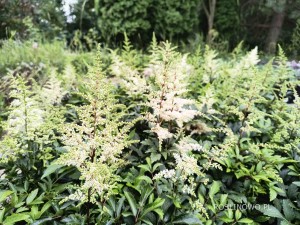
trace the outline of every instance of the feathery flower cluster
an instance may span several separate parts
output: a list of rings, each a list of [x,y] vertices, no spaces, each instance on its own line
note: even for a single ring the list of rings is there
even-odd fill
[[[10,75],[6,76],[10,82],[11,90],[9,96],[12,100],[12,101],[9,107],[9,113],[7,121],[3,123],[3,129],[5,130],[5,134],[1,142],[0,151],[1,157],[0,161],[5,162],[11,160],[15,160],[21,155],[23,155],[32,150],[28,144],[30,141],[40,145],[38,153],[37,151],[35,157],[46,158],[52,158],[46,145],[51,143],[56,138],[53,130],[56,129],[57,124],[61,123],[62,115],[59,110],[54,108],[54,105],[60,104],[62,95],[64,91],[61,86],[60,82],[57,78],[56,73],[52,73],[50,80],[46,83],[42,89],[38,88],[32,80],[33,85],[29,86],[25,80],[20,76],[15,77]]]
[[[57,79],[56,71],[54,70],[52,70],[49,80],[46,83],[42,89],[41,96],[43,100],[43,102],[49,105],[53,105],[60,104],[63,97],[66,93],[66,91],[62,88],[61,81]]]
[[[25,83],[25,81],[20,77],[12,77],[11,79],[13,88],[10,92],[10,98],[13,99],[11,103],[9,108],[10,112],[7,121],[3,124],[3,128],[5,131],[5,135],[1,141],[0,152],[1,157],[0,161],[5,162],[11,160],[15,160],[19,154],[24,154],[28,148],[27,143],[30,140],[34,140],[37,129],[43,124],[45,111],[40,108],[40,103],[37,95],[34,94]]]
[[[200,201],[201,200],[195,200],[197,201],[193,201],[191,204],[193,210],[198,211],[204,215],[207,217],[205,218],[209,218],[209,216],[204,206]]]
[[[182,192],[193,195],[194,193],[194,180],[193,175],[197,175],[201,177],[205,177],[205,174],[201,171],[201,167],[198,164],[197,160],[192,153],[193,151],[198,152],[202,151],[203,147],[197,143],[197,142],[190,138],[185,137],[180,140],[179,143],[174,145],[177,152],[173,154],[176,164],[175,168],[169,170],[167,169],[162,171],[155,175],[154,179],[158,179],[158,180],[162,178],[166,179],[170,179],[174,181],[179,180],[184,183],[185,182],[189,183],[183,186]],[[175,172],[178,171],[178,173]]]
[[[114,51],[112,54],[112,64],[110,68],[113,75],[114,75],[118,78],[119,78],[120,85],[125,88],[125,89],[130,96],[132,96],[144,94],[148,91],[148,87],[146,78],[142,75],[140,75],[138,71],[125,63],[121,59]]]
[[[187,78],[191,69],[191,68],[186,62],[186,56],[181,57],[181,55],[175,52],[169,43],[165,43],[163,47],[159,48],[159,50],[153,54],[150,66],[152,74],[149,75],[154,78],[154,86],[148,96],[148,100],[147,106],[151,108],[154,112],[146,114],[146,118],[151,126],[151,131],[157,134],[161,141],[170,137],[173,135],[167,129],[162,127],[163,122],[175,121],[178,127],[182,127],[184,123],[191,121],[199,113],[195,106],[195,102],[189,99],[183,98],[184,95],[187,91]]]
[[[104,198],[114,187],[114,185],[118,178],[115,174],[116,170],[123,164],[123,160],[119,157],[123,149],[135,141],[128,140],[128,132],[135,122],[123,122],[122,119],[124,115],[124,106],[117,103],[112,93],[113,88],[108,82],[101,68],[100,56],[98,54],[97,61],[99,64],[97,68],[92,68],[89,73],[88,79],[84,81],[87,91],[81,96],[88,101],[88,105],[80,106],[75,108],[77,112],[80,123],[76,122],[70,123],[65,127],[62,139],[67,149],[67,153],[63,154],[57,161],[56,164],[68,165],[75,166],[80,172],[83,183],[80,188],[80,193],[79,197],[82,202],[89,201],[95,202],[97,198]],[[76,197],[74,194],[70,198]]]

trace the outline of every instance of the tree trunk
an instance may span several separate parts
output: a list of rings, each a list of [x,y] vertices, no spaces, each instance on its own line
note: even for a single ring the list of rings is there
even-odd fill
[[[211,45],[213,40],[213,29],[215,13],[216,5],[216,0],[209,0],[208,3],[208,8],[205,4],[203,0],[202,4],[203,2],[203,8],[205,12],[207,18],[208,24],[208,32],[206,38],[206,43],[209,45]]]
[[[283,9],[281,12],[274,12],[272,19],[271,25],[269,31],[268,36],[266,40],[265,52],[274,55],[276,52],[276,48],[279,37],[282,27],[284,21],[285,13]]]

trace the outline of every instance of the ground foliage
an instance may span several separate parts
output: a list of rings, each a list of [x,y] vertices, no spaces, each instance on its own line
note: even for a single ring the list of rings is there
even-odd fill
[[[32,76],[15,69],[18,65],[13,61],[7,62],[11,67],[7,75],[1,77],[4,94],[1,112],[0,181],[0,223],[5,224],[218,224],[299,224],[300,218],[299,110],[300,100],[296,90],[298,84],[293,67],[289,65],[281,47],[278,56],[261,66],[256,48],[244,55],[239,45],[226,59],[218,57],[218,53],[208,47],[199,47],[195,53],[183,54],[168,42],[158,44],[154,38],[147,54],[135,51],[125,35],[125,41],[122,49],[107,51],[101,56],[101,48],[92,60],[82,53],[75,57],[64,50],[65,61],[58,66],[47,57],[44,69]],[[291,94],[293,98],[288,105],[285,99]]]

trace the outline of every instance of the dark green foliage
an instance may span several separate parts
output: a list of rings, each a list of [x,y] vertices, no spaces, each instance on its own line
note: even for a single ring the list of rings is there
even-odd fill
[[[199,5],[199,1],[194,0],[186,2],[181,0],[171,1],[144,0],[138,1],[137,0],[131,1],[122,0],[114,1],[102,0],[90,1],[81,0],[76,4],[74,12],[76,16],[75,20],[72,24],[85,33],[91,28],[96,28],[99,33],[100,40],[106,42],[104,43],[110,45],[121,44],[125,31],[131,40],[135,40],[135,45],[142,47],[146,47],[151,40],[152,33],[155,32],[160,40],[170,40],[175,41],[186,40],[188,36],[193,36],[194,32],[199,30],[199,13],[200,9]]]
[[[151,22],[148,14],[150,7],[152,4],[152,0],[143,0],[125,1],[121,0],[115,1],[98,0],[99,8],[95,8],[97,15],[97,26],[100,31],[100,35],[104,38],[105,43],[108,43],[115,39],[121,35],[125,32],[131,37],[137,39],[137,35],[141,35],[143,41],[151,28]]]
[[[163,40],[168,40],[175,41],[184,39],[191,35],[199,29],[200,6],[200,2],[196,0],[187,1],[181,0],[175,0],[177,1],[169,0],[165,1],[153,0],[152,10],[150,12],[151,17],[150,20],[152,27],[157,36]]]
[[[0,39],[7,38],[12,36],[16,36],[23,39],[31,38],[38,39],[42,38],[50,40],[58,37],[62,38],[64,33],[63,29],[64,29],[66,24],[65,19],[64,13],[62,9],[62,0],[49,1],[45,1],[31,0],[27,1],[19,0],[2,0],[0,3]]]

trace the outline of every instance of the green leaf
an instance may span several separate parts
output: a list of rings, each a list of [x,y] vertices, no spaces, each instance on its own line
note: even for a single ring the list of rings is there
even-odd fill
[[[34,200],[38,193],[38,189],[35,189],[35,190],[31,192],[28,196],[26,200],[26,204],[28,205]]]
[[[110,206],[112,209],[112,211],[115,211],[116,209],[116,204],[115,199],[113,196],[109,198],[108,202]]]
[[[16,213],[20,213],[28,210],[28,207],[21,207],[17,209],[16,212]]]
[[[143,180],[147,182],[148,184],[152,184],[153,183],[151,179],[152,178],[150,178],[147,176],[141,175],[143,176],[139,176],[138,175],[137,180]]]
[[[270,188],[270,201],[272,201],[277,197],[277,193],[274,189]]]
[[[161,159],[161,154],[153,153],[152,152],[150,157],[152,162],[153,163]]]
[[[189,224],[189,225],[193,224],[202,225],[202,222],[194,215],[184,215],[180,216],[176,218],[175,219],[172,223],[175,224]]]
[[[223,206],[225,205],[227,200],[228,194],[222,194],[220,198],[220,205]]]
[[[151,170],[149,166],[144,164],[143,165],[139,165],[138,167],[144,169],[146,171],[151,172]]]
[[[42,216],[43,214],[43,213],[47,211],[51,206],[52,205],[51,201],[48,201],[48,202],[44,204],[40,212],[41,214]]]
[[[132,212],[123,212],[122,214],[124,217],[133,216],[134,216]]]
[[[28,219],[31,217],[27,214],[13,214],[9,216],[4,220],[3,225],[11,225],[15,223],[16,222],[23,221]]]
[[[293,225],[291,223],[286,220],[282,220],[280,223],[280,225]]]
[[[233,219],[233,210],[231,209],[227,209],[229,210],[225,211],[226,216],[231,219]]]
[[[117,204],[117,207],[116,212],[117,216],[120,216],[121,212],[125,199],[123,196],[121,199],[120,198]]]
[[[38,209],[38,206],[32,206],[31,209],[31,213],[30,211],[31,218],[35,220],[39,219],[40,215],[40,213]]]
[[[42,179],[48,176],[53,173],[58,169],[63,167],[65,165],[53,164],[51,166],[50,164],[44,172],[42,177],[40,178]]]
[[[262,165],[263,167],[262,162],[259,162],[256,166],[256,172],[259,173],[262,169]]]
[[[137,216],[137,210],[138,212],[137,208],[137,204],[132,194],[126,191],[124,191],[124,194],[130,205],[130,207],[134,216]]]
[[[234,221],[234,219],[226,217],[227,216],[221,216],[223,217],[219,217],[220,220],[226,223],[229,223]]]
[[[148,225],[153,225],[153,224],[150,220],[146,219],[142,219],[143,222]]]
[[[158,208],[163,205],[163,204],[165,200],[160,198],[158,198],[152,203],[147,205],[142,212],[141,217],[142,218],[148,213],[152,211],[157,208]]]
[[[247,218],[243,218],[241,219],[237,222],[242,223],[247,223],[247,224],[255,222],[251,219]]]
[[[7,197],[13,193],[13,191],[9,190],[4,190],[6,191],[1,191],[0,194],[0,202],[3,202]]]
[[[290,204],[288,200],[286,199],[284,199],[283,202],[283,209],[284,215],[287,220],[292,221],[295,217],[295,213]]]
[[[213,181],[213,183],[211,187],[210,188],[209,192],[209,196],[212,200],[214,196],[214,195],[219,192],[220,188],[222,185],[221,183],[217,181]]]
[[[240,211],[241,210],[236,210],[235,213],[235,219],[238,220],[241,218],[242,214]]]
[[[156,214],[158,214],[159,217],[162,221],[164,214],[164,213],[162,209],[158,208],[157,208],[153,210]]]
[[[37,220],[33,223],[30,225],[37,225],[44,224],[44,222],[51,221],[53,221],[53,217],[49,217],[45,218],[42,219],[38,220]]]
[[[4,208],[0,210],[0,225],[2,223],[5,212],[5,209]]]
[[[273,218],[276,218],[285,219],[278,209],[271,205],[266,205],[268,206],[263,206],[258,208],[258,210],[262,212],[264,215],[269,216]]]
[[[294,184],[299,187],[300,187],[300,182],[295,181],[295,182],[292,183]]]
[[[114,217],[114,212],[111,206],[109,205],[105,205],[103,208],[103,212],[109,213],[108,214],[112,217]]]

